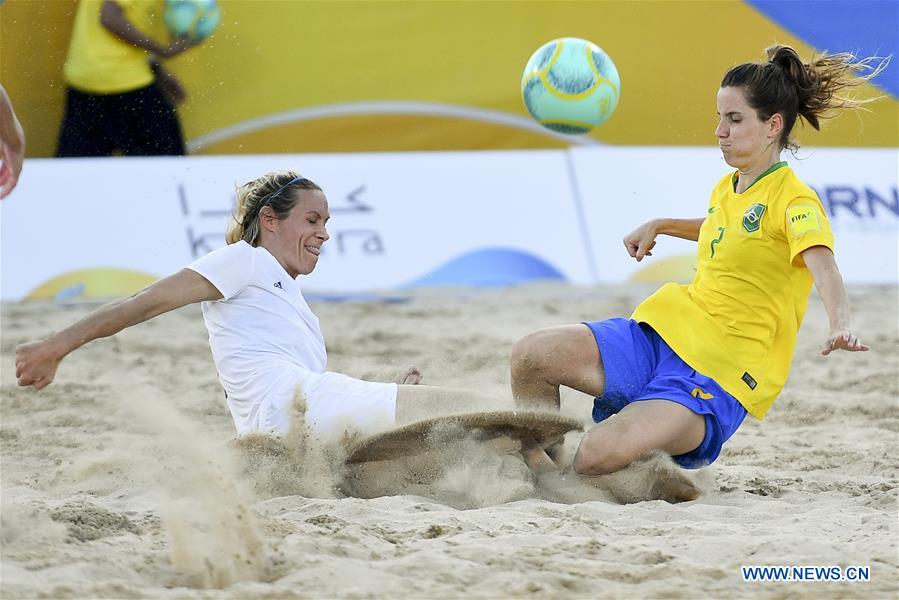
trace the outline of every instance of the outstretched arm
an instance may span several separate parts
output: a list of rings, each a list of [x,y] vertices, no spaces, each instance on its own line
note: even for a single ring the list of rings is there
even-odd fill
[[[829,336],[821,351],[822,355],[827,355],[834,350],[841,349],[849,351],[866,351],[870,348],[864,344],[850,331],[850,320],[848,296],[832,251],[827,246],[814,246],[801,252],[801,256],[813,277],[816,288],[821,297],[828,315],[830,330]]]
[[[15,114],[12,104],[4,88],[0,85],[0,162],[0,200],[9,195],[16,186],[23,164],[25,149],[25,137],[23,129]]]
[[[103,306],[70,326],[42,341],[23,344],[16,348],[16,377],[20,386],[32,386],[41,390],[53,381],[59,364],[66,355],[92,340],[113,335],[126,328],[188,304],[206,300],[216,300],[222,298],[221,293],[206,279],[192,270],[183,269],[177,273],[157,281],[129,298],[115,301]]]
[[[700,228],[705,219],[701,218],[695,219],[683,219],[663,218],[649,221],[640,226],[623,238],[623,242],[629,255],[639,262],[646,256],[651,256],[651,251],[655,244],[655,239],[660,233],[692,241],[698,241]]]

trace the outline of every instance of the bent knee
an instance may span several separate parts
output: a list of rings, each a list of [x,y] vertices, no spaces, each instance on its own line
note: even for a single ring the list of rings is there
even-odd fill
[[[571,366],[572,359],[582,352],[577,338],[581,337],[580,326],[560,326],[541,329],[531,333],[522,338],[513,345],[511,360],[513,373],[538,373],[557,372]]]
[[[641,457],[628,448],[612,439],[595,437],[588,434],[584,438],[579,446],[574,459],[573,468],[580,475],[602,475],[612,473],[622,469]]]
[[[511,365],[513,374],[528,374],[543,370],[546,365],[546,348],[547,336],[543,329],[529,334],[517,341],[513,346],[511,356]]]

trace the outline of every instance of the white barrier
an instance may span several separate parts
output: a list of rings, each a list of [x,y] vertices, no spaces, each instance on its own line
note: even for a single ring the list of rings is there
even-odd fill
[[[704,214],[710,189],[727,168],[714,148],[606,148],[555,151],[323,155],[289,155],[127,159],[28,160],[18,189],[0,207],[0,258],[2,265],[0,296],[6,301],[32,297],[86,297],[129,293],[153,279],[176,271],[197,257],[221,245],[232,207],[234,186],[273,169],[295,168],[319,182],[329,195],[331,213],[330,240],[315,272],[305,280],[305,289],[346,294],[423,285],[499,285],[539,278],[557,278],[580,284],[641,280],[689,279],[695,248],[690,242],[665,238],[647,261],[637,264],[624,253],[620,238],[644,220],[657,216],[695,216]],[[817,189],[829,211],[837,239],[838,259],[847,282],[897,283],[897,225],[899,221],[896,150],[825,149],[794,165],[802,178]]]
[[[705,215],[712,187],[726,173],[731,171],[716,148],[578,148],[570,151],[577,176],[577,186],[583,201],[599,281],[614,282],[637,277],[640,269],[622,250],[621,238],[639,224],[655,217],[700,217]],[[846,282],[895,284],[899,275],[897,232],[899,228],[899,152],[895,149],[801,149],[798,160],[785,153],[786,158],[799,177],[817,191],[828,213],[836,239],[836,256]],[[669,262],[669,277],[684,279],[684,270],[695,264],[693,243],[666,237],[659,240],[651,258],[639,266],[653,274],[665,274],[665,269],[654,269],[652,263]]]
[[[820,149],[803,154],[808,160],[792,161],[794,168],[801,179],[815,189],[827,209],[836,239],[836,255],[844,278],[851,282],[896,284],[899,277],[899,199],[899,153],[895,150],[856,149],[848,152],[832,149]]]

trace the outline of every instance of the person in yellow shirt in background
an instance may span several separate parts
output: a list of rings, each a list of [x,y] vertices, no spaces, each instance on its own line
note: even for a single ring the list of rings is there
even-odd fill
[[[638,261],[649,255],[660,233],[698,242],[698,269],[691,285],[666,284],[638,306],[630,319],[616,319],[549,328],[529,334],[514,345],[511,362],[513,396],[520,407],[559,407],[561,385],[595,396],[592,419],[597,423],[582,438],[572,465],[577,474],[594,475],[612,473],[655,451],[666,451],[681,467],[696,468],[712,463],[748,414],[762,420],[786,382],[797,336],[813,282],[825,304],[831,331],[821,350],[825,356],[835,350],[868,351],[851,328],[847,294],[835,260],[833,237],[825,211],[817,195],[779,158],[782,150],[798,148],[789,135],[799,117],[818,130],[819,120],[837,109],[858,107],[866,101],[843,97],[840,92],[871,79],[885,67],[888,60],[862,59],[847,54],[821,55],[806,65],[791,47],[775,46],[767,49],[767,62],[742,64],[726,72],[717,95],[718,125],[715,132],[725,161],[737,170],[724,176],[713,189],[707,216],[696,219],[656,219],[639,227],[623,239],[628,254]],[[526,446],[523,454],[534,471],[554,467],[548,455],[537,446]]]
[[[184,155],[185,148],[180,124],[174,106],[184,100],[185,92],[179,81],[163,65],[161,61],[175,56],[196,44],[180,38],[163,47],[149,35],[159,30],[162,20],[163,1],[159,0],[79,0],[68,55],[64,68],[64,78],[68,87],[66,104],[57,153],[57,157],[108,156],[117,151],[125,155]]]

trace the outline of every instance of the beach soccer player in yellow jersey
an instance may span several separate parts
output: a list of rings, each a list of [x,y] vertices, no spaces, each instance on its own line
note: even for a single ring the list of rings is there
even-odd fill
[[[660,233],[698,242],[698,268],[691,285],[666,284],[638,306],[630,319],[615,319],[542,329],[527,336],[514,345],[511,362],[513,395],[520,406],[559,406],[559,385],[595,396],[593,418],[597,424],[583,436],[572,465],[579,474],[596,475],[614,472],[655,451],[665,451],[682,467],[695,468],[711,463],[748,414],[762,420],[786,382],[799,329],[813,281],[822,299],[830,322],[830,334],[821,352],[869,350],[851,329],[847,294],[833,254],[833,237],[825,211],[815,192],[801,181],[780,157],[782,150],[798,148],[789,136],[799,116],[818,130],[819,120],[837,109],[859,107],[864,101],[846,97],[842,92],[867,81],[885,67],[887,60],[859,59],[847,54],[822,55],[806,65],[791,47],[773,46],[767,50],[768,62],[741,64],[726,73],[717,94],[718,125],[715,131],[725,161],[737,170],[725,175],[713,189],[706,217],[695,219],[658,219],[645,223],[623,239],[627,252],[638,261],[649,255]],[[536,446],[525,449],[525,460],[535,470],[553,466],[548,456]]]

